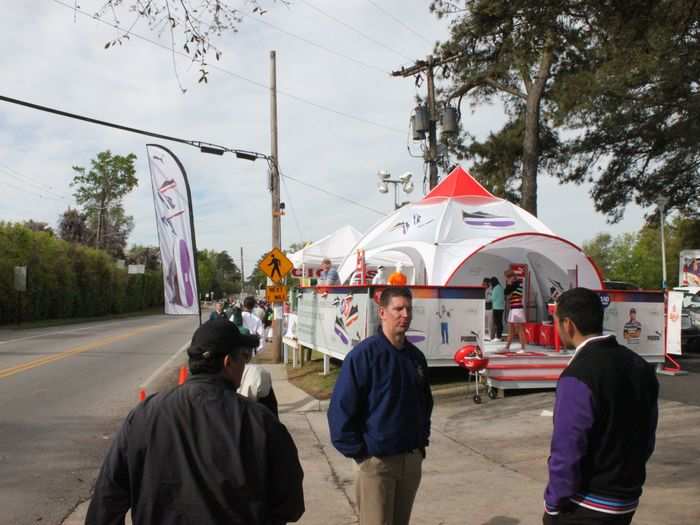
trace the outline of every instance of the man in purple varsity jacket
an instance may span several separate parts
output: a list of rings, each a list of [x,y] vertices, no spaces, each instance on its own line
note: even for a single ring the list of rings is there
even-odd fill
[[[602,335],[604,312],[598,294],[585,288],[576,288],[563,293],[558,300],[555,318],[562,340],[567,347],[576,349],[571,360],[559,379],[554,410],[554,427],[548,464],[549,480],[544,497],[544,524],[599,524],[630,525],[641,495],[646,473],[646,463],[654,450],[658,411],[658,384],[653,367],[637,354],[618,343],[613,335]]]

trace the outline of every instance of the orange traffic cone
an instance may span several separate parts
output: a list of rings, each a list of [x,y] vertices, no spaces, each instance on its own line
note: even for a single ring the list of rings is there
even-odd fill
[[[183,385],[186,380],[188,376],[188,371],[187,367],[181,367],[179,371],[178,385]]]
[[[143,388],[139,390],[139,401],[144,401],[146,397],[146,392]]]

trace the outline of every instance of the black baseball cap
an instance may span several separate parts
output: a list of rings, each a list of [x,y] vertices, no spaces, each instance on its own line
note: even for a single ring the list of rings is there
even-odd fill
[[[246,348],[256,348],[259,344],[259,337],[257,334],[253,335],[247,335],[241,334],[236,325],[228,320],[224,319],[216,319],[208,321],[200,326],[193,335],[190,346],[187,351],[188,357],[198,359],[210,359],[224,356],[241,347]]]

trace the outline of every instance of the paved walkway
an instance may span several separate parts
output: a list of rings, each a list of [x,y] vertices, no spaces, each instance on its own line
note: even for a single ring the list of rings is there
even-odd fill
[[[431,443],[412,519],[414,525],[537,525],[541,523],[543,489],[546,482],[546,463],[551,426],[551,410],[554,394],[550,392],[516,395],[494,400],[484,397],[483,405],[474,405],[462,386],[435,390],[436,405]],[[338,454],[330,444],[324,405],[289,383],[283,365],[264,365],[271,371],[283,421],[295,439],[305,472],[306,513],[299,522],[305,525],[343,525],[357,523],[354,499],[354,463]],[[635,525],[697,525],[700,521],[700,408],[673,402],[663,402],[656,451],[649,466],[649,476],[642,502],[634,521]],[[81,507],[64,525],[82,525]]]

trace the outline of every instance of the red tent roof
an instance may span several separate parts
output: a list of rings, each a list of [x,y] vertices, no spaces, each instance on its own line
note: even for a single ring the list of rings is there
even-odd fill
[[[476,196],[497,199],[487,190],[466,170],[458,166],[438,185],[424,197],[423,201],[437,197],[453,197]]]

